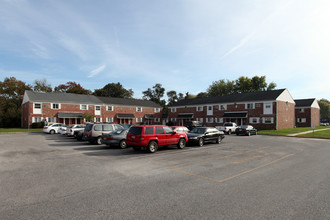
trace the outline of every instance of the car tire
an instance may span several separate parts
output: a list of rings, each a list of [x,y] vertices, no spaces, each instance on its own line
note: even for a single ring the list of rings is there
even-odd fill
[[[101,140],[103,139],[101,137],[97,137],[95,142],[97,145],[101,145],[102,144]]]
[[[156,141],[150,141],[147,148],[148,152],[153,153],[155,153],[158,149],[158,145]]]
[[[55,134],[55,130],[50,130],[49,134],[50,133],[51,134]]]
[[[121,149],[125,149],[127,147],[126,142],[126,140],[121,140],[119,144],[119,146]]]
[[[239,133],[236,133],[237,136],[239,136]]]
[[[202,138],[201,137],[198,141],[198,146],[201,147],[204,145],[204,139]]]
[[[141,147],[139,146],[134,146],[132,147],[134,151],[140,151],[141,149]]]
[[[178,149],[182,149],[186,146],[186,142],[185,139],[181,138],[178,143],[177,145]]]
[[[217,141],[216,139],[216,144],[220,144],[222,140],[221,136],[218,136]]]

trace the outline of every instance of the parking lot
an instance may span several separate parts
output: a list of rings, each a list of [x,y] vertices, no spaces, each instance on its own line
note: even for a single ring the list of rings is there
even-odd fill
[[[329,183],[330,179],[330,140],[266,136],[227,136],[221,144],[207,144],[202,147],[188,146],[181,151],[174,146],[165,147],[153,154],[112,147],[93,145],[63,136],[38,133],[25,133],[21,134],[0,134],[0,219],[161,219],[330,219],[329,203],[330,199]]]

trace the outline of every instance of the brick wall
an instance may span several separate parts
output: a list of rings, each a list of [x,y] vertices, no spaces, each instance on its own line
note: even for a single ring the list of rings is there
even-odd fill
[[[320,124],[320,109],[314,108],[308,108],[304,107],[306,108],[296,108],[295,111],[296,117],[295,115],[296,126],[299,127],[311,127],[312,125],[319,126]],[[305,120],[305,122],[301,122],[301,120]]]
[[[277,101],[277,129],[290,128],[294,128],[295,124],[295,103],[289,103],[281,101]]]

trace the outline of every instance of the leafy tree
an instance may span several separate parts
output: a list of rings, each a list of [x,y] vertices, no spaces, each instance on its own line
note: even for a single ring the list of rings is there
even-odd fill
[[[65,84],[61,84],[54,88],[56,89],[53,89],[57,92],[72,93],[80,94],[84,94],[86,95],[91,94],[91,91],[83,88],[80,84],[75,82],[70,81]]]
[[[119,82],[117,83],[110,83],[106,85],[101,89],[95,89],[93,95],[107,97],[107,96],[111,97],[126,98],[133,98],[133,95],[134,93],[132,89],[126,90]]]
[[[21,123],[21,106],[25,90],[30,90],[31,86],[22,81],[18,80],[14,77],[6,78],[2,83],[0,80],[0,127],[20,127]]]
[[[161,106],[165,107],[166,102],[165,101],[160,99],[164,96],[165,91],[165,87],[164,89],[161,84],[155,84],[155,86],[153,86],[153,89],[148,88],[148,90],[142,92],[143,94],[143,99],[145,100],[149,100],[161,105]]]
[[[196,97],[199,98],[203,98],[208,97],[208,93],[206,92],[202,92],[198,93]]]
[[[208,95],[211,96],[217,96],[233,94],[235,90],[235,81],[224,80],[220,80],[212,83],[207,90]]]
[[[330,117],[330,102],[326,99],[322,99],[318,101],[318,103],[320,107],[320,117],[322,121],[327,121]]]
[[[184,98],[182,93],[177,94],[177,92],[173,90],[170,90],[172,91],[167,92],[168,100],[168,105],[169,105],[173,104],[179,100],[180,100]]]
[[[33,90],[39,92],[52,92],[52,89],[51,84],[48,84],[46,79],[43,79],[39,80],[35,80],[34,83]]]
[[[96,115],[94,115],[90,113],[87,112],[83,113],[83,118],[87,121],[93,121],[93,120],[95,116]]]

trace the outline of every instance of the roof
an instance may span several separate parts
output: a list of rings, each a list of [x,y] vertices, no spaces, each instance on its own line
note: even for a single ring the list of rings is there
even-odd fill
[[[296,107],[311,107],[313,103],[315,100],[314,98],[310,99],[300,99],[294,100],[296,104],[295,108]]]
[[[42,92],[38,92],[27,90],[25,92],[26,99],[24,96],[23,104],[28,101],[37,102],[51,102],[49,103],[56,102],[61,103],[84,104],[96,104],[103,105],[101,104],[115,105],[132,106],[147,107],[160,108],[161,106],[153,102],[148,100],[132,99],[119,98],[109,97],[100,97],[92,95],[86,95],[70,93],[51,92],[51,93]]]
[[[83,114],[81,113],[63,112],[59,112],[58,115],[59,118],[82,118],[83,116]]]
[[[169,106],[170,107],[182,106],[195,105],[207,104],[222,103],[233,103],[237,102],[256,101],[264,101],[275,100],[286,90],[284,89],[280,89],[278,90],[263,91],[255,92],[243,93],[227,95],[222,96],[210,97],[203,98],[187,99],[181,100]]]

